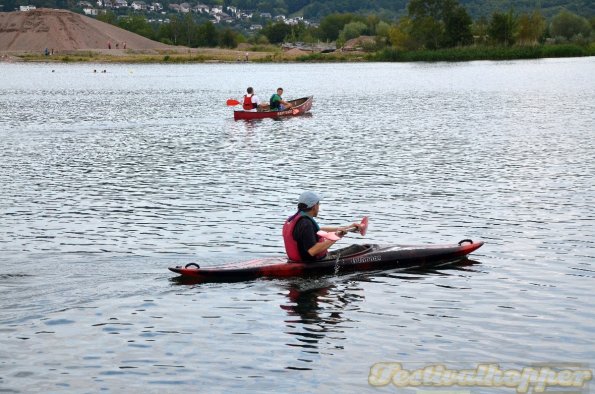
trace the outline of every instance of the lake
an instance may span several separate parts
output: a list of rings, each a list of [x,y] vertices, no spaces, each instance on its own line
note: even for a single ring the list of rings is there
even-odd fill
[[[438,389],[399,381],[386,371],[413,371],[436,365],[453,370],[470,370],[494,364],[502,371],[548,368],[592,373],[595,356],[595,58],[497,62],[439,63],[118,65],[108,64],[0,64],[0,392],[356,392],[432,392]],[[298,195],[306,189],[322,194],[320,225],[348,224],[369,215],[371,223],[365,238],[350,234],[338,243],[418,244],[455,243],[466,237],[487,242],[464,264],[434,271],[394,271],[300,279],[183,285],[166,267],[196,261],[203,266],[283,254],[282,223],[295,210]],[[265,102],[279,85],[286,99],[314,95],[312,114],[283,120],[235,121],[226,99],[239,99],[250,85]],[[516,392],[517,383],[490,382],[488,387],[442,384],[442,389],[462,393]],[[584,390],[595,387],[586,377]]]

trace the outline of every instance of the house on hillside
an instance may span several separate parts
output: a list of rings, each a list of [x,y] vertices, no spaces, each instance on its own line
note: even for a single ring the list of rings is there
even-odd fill
[[[170,5],[169,3],[169,9],[171,9],[171,10],[176,12],[180,12],[180,5],[175,3],[171,3]]]
[[[126,0],[114,0],[113,3],[114,4],[113,7],[117,9],[122,8],[128,8],[128,4]]]
[[[221,6],[214,6],[210,9],[209,13],[214,16],[215,15],[219,14],[223,12],[223,7]]]
[[[294,18],[290,18],[286,20],[285,21],[286,24],[291,25],[297,25],[301,22],[303,22],[303,17],[296,17]]]
[[[143,10],[147,10],[147,6],[145,2],[144,1],[136,0],[132,2],[131,7],[133,9],[137,11]]]
[[[192,11],[196,13],[209,13],[209,6],[204,4],[198,4],[194,7],[193,7]]]
[[[238,13],[238,9],[236,7],[232,6],[228,6],[227,9],[227,13],[231,16],[237,17]]]
[[[230,23],[234,21],[234,18],[233,18],[229,15],[223,12],[221,12],[214,15],[213,16],[215,23],[220,23],[225,22]]]
[[[26,11],[35,10],[36,8],[36,6],[31,5],[27,5],[25,6],[21,6],[20,5],[19,10],[23,12]]]
[[[97,6],[99,7],[110,8],[114,8],[115,6],[115,0],[97,0]]]
[[[188,13],[190,12],[192,7],[191,6],[189,3],[181,3],[179,12],[184,13]]]
[[[83,9],[83,13],[88,16],[97,16],[98,14],[98,10],[94,8],[90,8],[86,7],[84,8]]]

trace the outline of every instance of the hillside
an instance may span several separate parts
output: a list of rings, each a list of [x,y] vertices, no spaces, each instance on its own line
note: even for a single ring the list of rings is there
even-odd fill
[[[540,10],[545,17],[549,18],[555,15],[564,9],[588,18],[595,15],[595,1],[591,0],[491,0],[487,1],[481,0],[458,0],[468,11],[473,18],[477,18],[482,16],[489,17],[495,12],[504,12],[512,9],[516,12],[529,12],[535,10]]]
[[[188,4],[195,5],[200,3],[209,5],[222,4],[234,6],[245,11],[261,13],[269,13],[273,15],[300,15],[309,20],[317,20],[331,13],[373,13],[390,18],[406,14],[406,8],[409,0],[277,0],[273,1],[251,0],[200,0],[187,0]],[[588,18],[595,16],[595,1],[591,0],[459,0],[474,19],[484,16],[489,17],[495,12],[504,12],[512,8],[517,12],[525,12],[540,9],[543,15],[549,18],[564,8],[574,13]],[[7,12],[17,10],[19,5],[29,4],[41,8],[80,9],[79,0],[29,0],[25,1],[13,0],[3,0],[0,4],[0,11]],[[176,0],[161,0],[160,2],[167,11],[169,4],[183,2]],[[133,1],[129,0],[128,5]]]
[[[301,14],[308,19],[318,19],[334,12],[343,13],[347,12],[356,13],[374,13],[392,17],[406,14],[406,8],[409,0],[279,0],[267,2],[252,0],[231,0],[232,4],[242,9],[255,10],[262,12],[269,12],[273,14],[281,13],[286,15],[291,14]],[[511,8],[518,12],[526,12],[538,9],[547,17],[555,15],[563,8],[580,15],[587,17],[595,16],[595,1],[591,0],[458,0],[465,7],[473,18],[484,16],[489,17],[495,12],[502,12],[507,11]]]
[[[116,43],[121,50],[126,44],[126,49],[147,51],[172,48],[170,46],[157,42],[109,24],[78,14],[66,10],[44,9],[31,10],[33,11],[20,12],[0,13],[0,52],[36,51],[42,52],[46,49],[58,51],[89,50],[108,50],[108,42],[115,51]]]

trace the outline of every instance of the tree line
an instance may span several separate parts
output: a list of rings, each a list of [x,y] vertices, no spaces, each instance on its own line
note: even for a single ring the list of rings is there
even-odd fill
[[[236,28],[219,26],[190,13],[172,16],[167,23],[151,23],[141,14],[131,14],[119,17],[111,12],[101,15],[99,19],[160,42],[191,47],[220,47],[235,48],[240,42],[249,42],[253,44],[279,44],[285,42],[335,42],[338,48],[342,47],[348,40],[362,36],[374,36],[374,40],[368,49],[377,50],[388,47],[408,51],[424,49],[430,50],[475,45],[531,45],[543,43],[547,40],[557,43],[571,42],[581,44],[595,41],[595,16],[590,20],[566,10],[561,11],[548,20],[537,10],[518,14],[512,9],[502,12],[495,12],[489,17],[481,17],[474,21],[464,6],[456,0],[410,0],[406,8],[407,14],[397,19],[390,20],[374,14],[366,15],[347,13],[335,13],[322,18],[319,25],[313,26],[304,24],[290,25],[280,22],[270,22],[256,33],[247,34]]]

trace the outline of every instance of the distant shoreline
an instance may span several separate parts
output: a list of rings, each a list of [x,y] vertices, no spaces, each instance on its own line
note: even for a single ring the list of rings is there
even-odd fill
[[[50,55],[34,52],[0,52],[0,62],[43,62],[66,63],[116,63],[133,64],[152,63],[165,64],[190,63],[278,63],[301,62],[305,63],[360,62],[450,62],[486,60],[512,60],[595,56],[595,43],[588,46],[581,46],[572,44],[548,45],[501,47],[465,47],[440,50],[402,51],[391,48],[372,53],[356,52],[342,52],[299,54],[276,51],[246,51],[209,48],[181,50],[143,51],[128,51],[88,50],[61,52]]]

